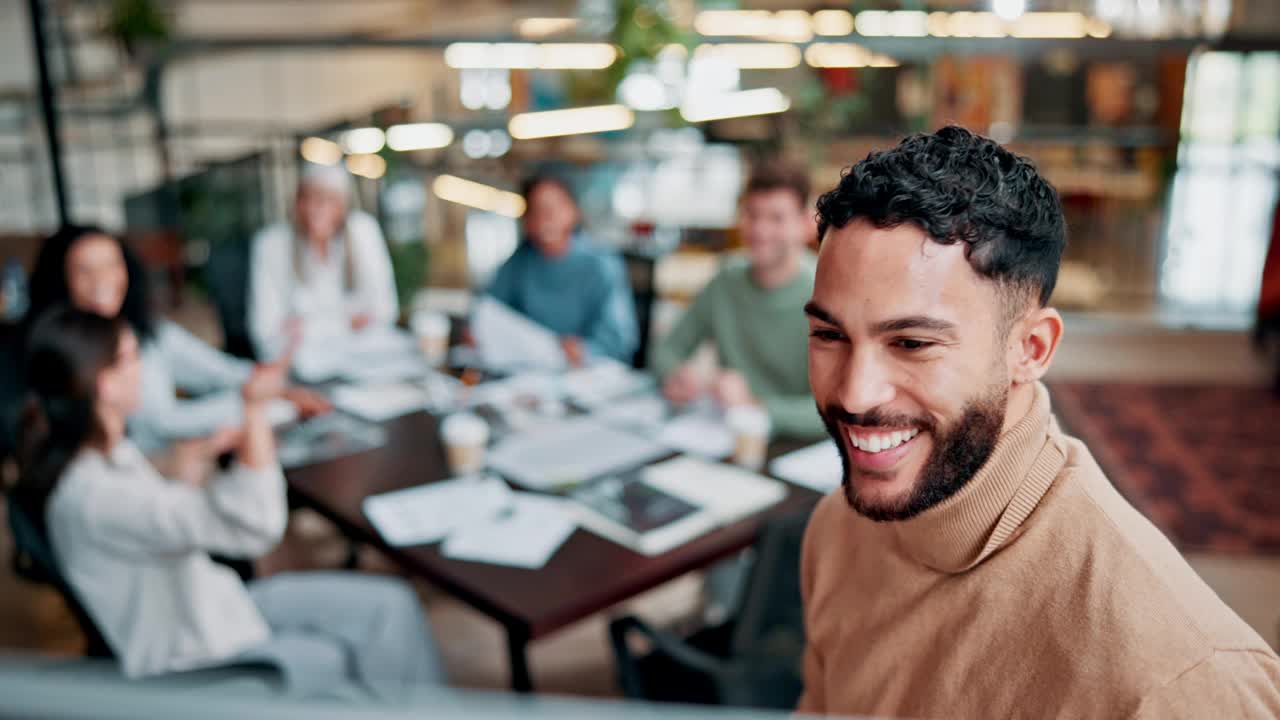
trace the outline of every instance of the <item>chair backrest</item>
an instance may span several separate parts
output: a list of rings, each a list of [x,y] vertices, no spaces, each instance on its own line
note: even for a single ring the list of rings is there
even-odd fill
[[[31,581],[52,585],[58,590],[77,621],[85,636],[87,644],[85,654],[89,657],[113,659],[114,655],[105,639],[64,578],[52,549],[43,531],[21,507],[10,499],[6,502],[9,522],[15,545],[14,568],[19,575]]]
[[[14,453],[24,390],[23,383],[22,360],[19,354],[22,343],[20,326],[12,323],[0,323],[0,463]]]
[[[719,689],[722,699],[729,705],[771,708],[794,708],[803,687],[803,653],[805,641],[800,583],[800,561],[802,541],[809,517],[809,511],[786,516],[767,522],[755,545],[756,561],[746,580],[741,608],[735,620],[730,652],[731,661],[742,670],[732,682],[722,684]]]
[[[656,262],[654,258],[646,255],[628,252],[623,254],[637,319],[638,338],[639,342],[631,365],[637,369],[644,369],[647,365],[651,334],[653,308],[656,298],[655,275]]]

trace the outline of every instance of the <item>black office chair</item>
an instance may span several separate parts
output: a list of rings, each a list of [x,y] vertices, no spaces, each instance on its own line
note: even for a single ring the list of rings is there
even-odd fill
[[[623,255],[637,318],[638,337],[639,341],[636,352],[633,356],[632,365],[635,369],[643,369],[647,367],[652,323],[652,313],[656,298],[655,272],[656,264],[654,257],[640,253],[626,252]]]
[[[23,398],[22,360],[20,356],[21,340],[21,326],[14,323],[0,323],[0,464],[15,454],[17,431]]]
[[[51,546],[42,530],[32,521],[31,517],[10,498],[7,502],[8,518],[15,545],[13,564],[15,572],[20,576],[32,582],[51,585],[59,591],[83,632],[87,642],[85,656],[95,658],[114,659],[114,654],[93,621],[79,601],[62,574]]]
[[[210,257],[203,270],[210,296],[219,317],[225,340],[224,349],[228,354],[252,360],[257,359],[248,328],[248,283],[251,248],[247,242],[225,242],[211,243]]]
[[[610,631],[623,693],[631,698],[651,701],[725,705],[758,708],[794,708],[803,688],[802,667],[804,636],[799,570],[801,545],[809,513],[801,513],[771,521],[763,528],[755,546],[757,560],[746,581],[744,599],[740,611],[725,624],[704,628],[684,639],[652,627],[632,615],[612,621]],[[628,639],[635,634],[646,638],[654,649],[639,657],[632,650]]]

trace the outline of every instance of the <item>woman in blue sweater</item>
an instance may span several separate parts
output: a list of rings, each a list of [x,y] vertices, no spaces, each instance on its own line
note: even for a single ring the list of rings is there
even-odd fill
[[[579,365],[592,356],[607,357],[629,363],[638,345],[638,331],[633,300],[623,263],[618,254],[595,246],[579,228],[580,211],[567,184],[554,176],[538,175],[525,180],[521,192],[527,203],[523,220],[525,240],[499,269],[487,293],[558,335],[570,364]]]

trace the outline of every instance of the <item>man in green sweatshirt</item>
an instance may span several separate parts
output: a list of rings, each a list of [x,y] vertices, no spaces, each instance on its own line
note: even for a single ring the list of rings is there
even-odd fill
[[[802,309],[812,293],[816,261],[806,246],[814,231],[807,173],[803,169],[781,164],[767,164],[754,169],[746,184],[740,206],[738,229],[745,246],[745,257],[730,257],[713,280],[697,295],[688,311],[651,354],[651,367],[662,383],[665,396],[674,404],[684,404],[710,393],[724,408],[751,403],[767,409],[776,435],[804,438],[823,436],[824,428],[810,393],[807,372],[808,326]],[[713,341],[721,367],[712,378],[703,377],[689,362],[690,357],[705,340]]]

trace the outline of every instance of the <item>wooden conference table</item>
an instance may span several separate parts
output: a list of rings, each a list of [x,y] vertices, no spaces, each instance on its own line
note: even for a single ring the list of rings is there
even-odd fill
[[[527,658],[527,644],[682,575],[710,565],[751,545],[765,519],[810,509],[820,496],[815,492],[786,483],[788,493],[784,500],[770,509],[656,557],[645,557],[579,527],[543,568],[532,570],[448,559],[439,552],[439,544],[394,548],[384,543],[363,515],[361,502],[371,495],[442,480],[448,477],[444,449],[437,430],[437,419],[426,412],[418,412],[386,422],[387,442],[382,448],[288,471],[285,475],[294,498],[335,522],[349,537],[378,547],[408,571],[445,590],[501,624],[506,629],[512,688],[520,693],[533,690]],[[801,447],[806,443],[779,441],[770,448],[770,457]]]

